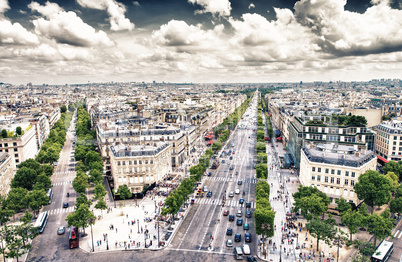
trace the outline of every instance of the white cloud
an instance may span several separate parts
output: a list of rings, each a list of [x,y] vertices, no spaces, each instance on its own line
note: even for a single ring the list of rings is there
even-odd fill
[[[5,44],[19,44],[23,45],[30,44],[38,44],[39,42],[38,37],[34,34],[28,31],[18,23],[16,23],[12,24],[10,21],[6,20],[0,20],[0,43]]]
[[[219,16],[229,16],[232,8],[231,7],[231,3],[227,0],[188,0],[189,3],[193,4],[197,4],[203,7],[203,10],[198,10],[194,13],[211,13],[215,15],[216,14]]]
[[[125,17],[126,8],[123,4],[118,2],[114,0],[76,0],[81,6],[101,10],[106,10],[109,15],[109,19],[111,26],[111,30],[115,31],[126,30],[130,30],[134,29],[134,25],[129,19]]]
[[[388,0],[372,0],[374,5],[361,14],[344,10],[346,0],[301,0],[295,4],[295,15],[298,22],[311,29],[320,39],[317,43],[322,47],[324,51],[338,56],[353,55],[364,55],[372,53],[378,53],[398,51],[402,49],[402,10],[391,9]]]
[[[114,44],[102,30],[96,32],[94,28],[87,24],[72,11],[66,12],[56,4],[52,4],[48,2],[43,6],[33,1],[29,6],[32,10],[36,10],[48,19],[40,18],[32,21],[35,27],[35,32],[40,35],[56,40],[56,42],[77,46],[113,46]]]
[[[139,2],[137,1],[133,1],[133,5],[136,6],[141,6]]]
[[[8,0],[0,0],[0,13],[3,13],[10,8],[8,2]]]
[[[249,9],[255,8],[255,5],[253,3],[249,3],[251,4],[248,6],[248,10]]]

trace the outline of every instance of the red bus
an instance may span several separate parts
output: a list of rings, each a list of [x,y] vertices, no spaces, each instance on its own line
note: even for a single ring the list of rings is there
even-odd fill
[[[73,226],[71,226],[69,236],[69,247],[70,249],[74,248],[78,248],[79,246],[79,239],[78,228]]]

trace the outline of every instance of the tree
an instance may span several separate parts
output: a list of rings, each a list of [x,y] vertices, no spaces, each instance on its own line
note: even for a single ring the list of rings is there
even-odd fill
[[[34,190],[28,193],[27,197],[28,205],[34,212],[34,213],[38,213],[40,209],[43,205],[45,205],[49,204],[49,198],[47,195],[46,191],[43,189],[39,190]]]
[[[35,186],[34,184],[34,188],[38,189],[42,188],[46,190],[47,191],[50,187],[51,189],[52,184],[51,179],[44,173],[40,174],[42,175],[37,176]],[[36,185],[40,185],[39,187]]]
[[[399,215],[402,214],[402,197],[398,197],[394,199],[393,199],[390,204],[390,210],[391,212],[399,214]]]
[[[102,199],[99,199],[95,205],[96,210],[97,209],[100,209],[101,210],[101,214],[103,218],[103,210],[106,210],[108,207],[104,198],[100,198]]]
[[[66,113],[67,109],[68,108],[64,105],[60,107],[61,114],[62,113]]]
[[[269,194],[268,194],[262,189],[261,189],[257,192],[256,197],[258,199],[269,199]]]
[[[101,184],[97,184],[94,189],[94,191],[95,199],[98,200],[102,199],[107,193],[104,186]]]
[[[312,220],[313,217],[318,216],[323,214],[327,211],[328,207],[328,205],[324,202],[322,197],[321,197],[316,194],[313,194],[309,196],[305,196],[301,198],[295,198],[294,209],[297,210],[301,209],[301,213],[308,221]]]
[[[272,237],[274,234],[274,227],[275,211],[269,210],[262,208],[257,208],[254,213],[255,223],[255,230],[257,234],[258,235],[262,235],[263,233],[267,235],[267,237]],[[270,229],[268,231],[267,229],[263,230],[262,228],[262,224],[266,224],[270,225]]]
[[[208,149],[205,151],[205,155],[209,156],[207,157],[212,157],[214,155],[214,151],[210,149]]]
[[[71,213],[67,216],[66,221],[68,222],[68,226],[74,226],[78,228],[82,226],[85,235],[85,227],[87,227],[91,221],[95,220],[95,216],[92,211],[89,210],[89,206],[84,204],[81,204],[76,211],[75,211]]]
[[[399,186],[396,191],[395,193],[395,197],[402,197],[402,186]]]
[[[119,194],[121,199],[126,200],[124,199],[131,198],[132,194],[130,190],[127,186],[128,185],[122,185],[120,186],[119,186],[117,194]]]
[[[6,207],[10,210],[11,210],[15,213],[19,212],[22,209],[27,207],[27,203],[26,199],[28,191],[27,189],[23,188],[12,188],[8,195],[7,199],[5,202]]]
[[[102,183],[103,179],[103,176],[101,171],[94,169],[92,170],[90,170],[89,175],[89,181],[93,182],[94,184],[98,184]]]
[[[7,130],[6,129],[2,129],[1,134],[2,138],[7,138],[8,137]]]
[[[53,168],[52,166],[47,164],[43,164],[41,167],[42,167],[42,173],[46,174],[49,178],[53,173]]]
[[[91,205],[91,201],[89,201],[85,194],[81,194],[77,197],[75,205],[77,208],[78,210],[78,206],[79,207],[83,204],[89,206]]]
[[[258,152],[264,152],[265,154],[266,150],[266,147],[265,143],[261,142],[258,142],[256,146],[257,153]]]
[[[359,176],[359,182],[355,184],[354,188],[357,195],[360,200],[365,200],[363,201],[372,208],[372,214],[376,205],[380,206],[389,202],[391,198],[391,192],[395,189],[392,181],[390,178],[380,174],[377,171],[369,170],[363,174]]]
[[[256,174],[257,178],[263,179],[267,179],[268,175],[268,168],[266,164],[257,164],[256,167]]]
[[[265,134],[265,132],[263,131],[257,131],[257,140],[264,140]]]
[[[359,228],[359,227],[364,225],[364,215],[358,211],[350,209],[348,209],[342,212],[342,218],[341,222],[347,226],[349,230],[350,240],[351,242],[352,240],[352,235],[357,233]]]
[[[256,185],[256,189],[257,193],[260,189],[263,189],[269,196],[270,192],[270,187],[268,183],[269,182],[267,182],[263,180],[259,180]]]
[[[399,183],[399,178],[395,173],[390,171],[391,172],[386,173],[386,177],[390,178],[392,180],[394,188],[394,191],[397,187],[398,189]]]
[[[366,218],[367,230],[369,233],[374,235],[375,242],[374,240],[375,246],[376,244],[377,239],[383,240],[386,236],[390,236],[392,235],[393,221],[394,220],[389,217],[390,214],[388,209],[382,213],[387,213],[383,215],[379,215],[375,213],[371,215]]]
[[[23,168],[18,169],[12,181],[11,182],[11,187],[14,188],[20,187],[25,188],[28,190],[32,190],[32,188],[36,180],[37,176],[37,172],[35,170],[25,167],[21,167]]]
[[[92,170],[97,170],[101,172],[103,172],[103,166],[101,161],[97,161],[95,162],[91,162],[89,165],[89,169]]]
[[[393,172],[394,174],[398,176],[399,180],[402,180],[402,161],[397,161],[399,162],[393,161],[389,161],[384,165],[383,170],[384,174],[388,174],[389,172]]]
[[[16,127],[16,132],[18,136],[21,136],[22,134],[22,128],[19,126]]]
[[[346,211],[350,210],[351,209],[351,205],[343,198],[338,198],[340,199],[336,199],[336,203],[337,205],[336,210],[341,214]]]
[[[332,238],[333,240],[336,233],[336,229],[334,225],[333,219],[323,220],[321,220],[317,218],[315,218],[306,224],[307,231],[314,237],[317,239],[317,252],[319,249],[319,242],[320,240],[324,240],[328,245]]]
[[[90,163],[95,162],[101,162],[102,160],[101,156],[96,152],[91,150],[92,151],[87,152],[86,156],[85,157],[85,163],[88,167]]]
[[[18,167],[20,170],[22,167],[26,167],[34,170],[39,170],[41,169],[41,165],[36,160],[32,159],[28,159],[24,161],[19,164]]]
[[[262,208],[268,210],[272,210],[272,208],[268,198],[258,198],[256,201],[256,207],[258,208]]]
[[[73,180],[73,187],[76,192],[81,194],[85,193],[86,189],[87,188],[89,187],[88,178],[86,174],[82,175],[80,175],[75,177]]]
[[[80,162],[79,160],[75,168],[75,171],[80,172],[78,171],[85,172],[89,169],[83,164],[83,163],[80,159]]]
[[[217,141],[216,141],[212,143],[211,149],[214,151],[219,151],[222,147],[222,143]]]

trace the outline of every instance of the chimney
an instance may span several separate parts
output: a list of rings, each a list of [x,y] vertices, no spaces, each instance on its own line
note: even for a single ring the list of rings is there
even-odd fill
[[[360,153],[359,155],[359,152],[355,152],[355,156],[358,157],[359,157]]]

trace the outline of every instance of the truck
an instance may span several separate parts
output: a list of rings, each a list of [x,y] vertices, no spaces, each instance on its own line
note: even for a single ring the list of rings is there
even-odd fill
[[[216,160],[214,160],[212,164],[211,169],[217,169],[219,166],[219,162]]]

